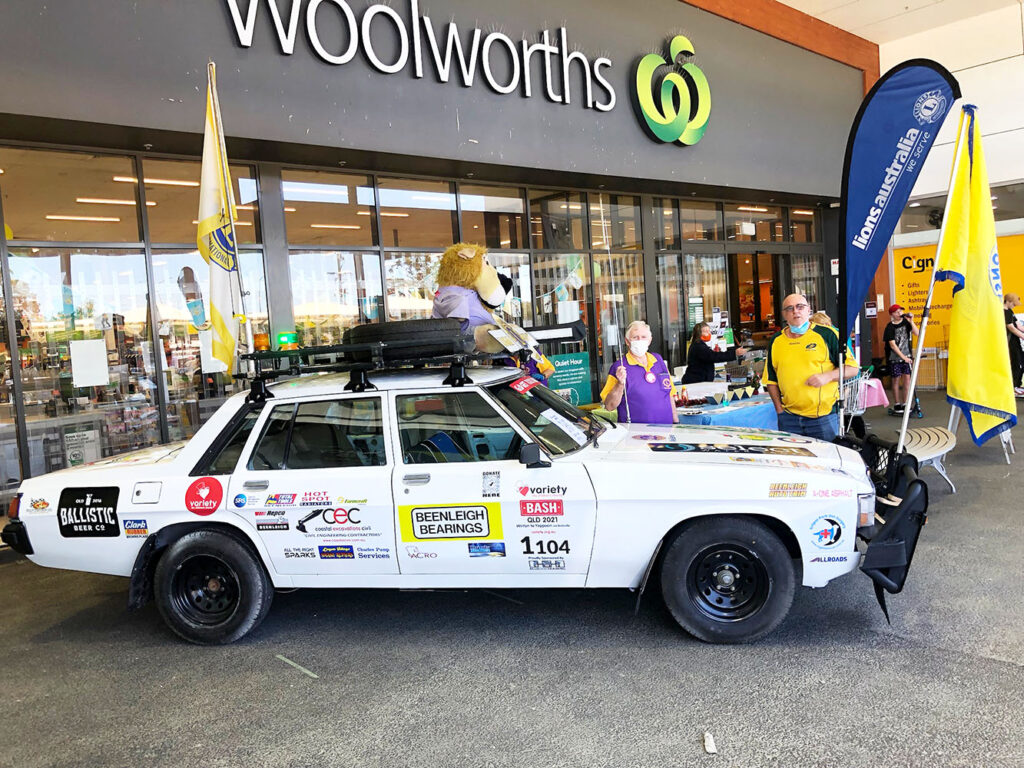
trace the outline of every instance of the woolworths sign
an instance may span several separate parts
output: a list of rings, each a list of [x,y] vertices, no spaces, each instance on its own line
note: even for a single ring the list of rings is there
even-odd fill
[[[299,35],[308,40],[314,54],[328,65],[341,67],[353,61],[360,52],[372,68],[385,75],[411,71],[415,78],[432,77],[444,84],[454,83],[467,88],[483,85],[499,95],[518,93],[525,99],[540,97],[557,105],[577,105],[600,112],[612,112],[617,103],[612,60],[603,56],[592,57],[571,43],[566,27],[541,31],[535,40],[515,39],[501,32],[462,27],[454,20],[436,22],[420,10],[420,0],[406,0],[406,5],[371,4],[357,14],[348,0],[247,0],[226,0],[237,43],[251,49],[257,24],[270,25],[282,55],[293,55]],[[703,72],[690,60],[695,50],[686,36],[674,36],[668,46],[668,58],[652,53],[637,59],[630,82],[634,108],[641,125],[656,141],[692,145],[701,139],[707,127],[711,106],[710,86]]]

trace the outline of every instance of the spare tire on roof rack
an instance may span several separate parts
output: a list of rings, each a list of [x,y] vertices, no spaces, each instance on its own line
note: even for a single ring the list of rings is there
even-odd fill
[[[356,326],[346,330],[343,337],[343,344],[368,344],[382,342],[388,345],[383,348],[383,359],[387,361],[406,360],[412,358],[422,358],[474,352],[473,335],[462,334],[460,319],[455,318],[396,321]],[[350,350],[349,355],[354,362],[370,362],[373,358],[372,350]]]

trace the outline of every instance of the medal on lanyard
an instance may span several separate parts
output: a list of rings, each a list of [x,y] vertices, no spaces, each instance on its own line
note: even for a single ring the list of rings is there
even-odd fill
[[[656,375],[652,372],[647,372],[645,378],[648,383],[652,384],[656,382]]]

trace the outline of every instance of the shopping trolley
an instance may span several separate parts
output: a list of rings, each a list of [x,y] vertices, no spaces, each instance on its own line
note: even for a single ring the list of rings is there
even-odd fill
[[[844,415],[843,435],[852,430],[858,438],[863,439],[866,433],[863,415],[866,410],[866,389],[861,385],[870,377],[874,366],[870,366],[856,376],[843,380],[841,396]]]

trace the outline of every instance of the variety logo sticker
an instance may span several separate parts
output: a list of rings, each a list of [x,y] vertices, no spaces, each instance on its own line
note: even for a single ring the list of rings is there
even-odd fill
[[[219,480],[213,477],[204,477],[193,482],[186,491],[185,504],[188,511],[201,516],[208,516],[218,509],[223,498],[223,489]]]
[[[534,487],[520,486],[518,490],[521,496],[526,496],[531,494],[536,495],[545,495],[564,496],[567,491],[567,487],[560,485],[552,486],[540,486]]]

